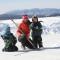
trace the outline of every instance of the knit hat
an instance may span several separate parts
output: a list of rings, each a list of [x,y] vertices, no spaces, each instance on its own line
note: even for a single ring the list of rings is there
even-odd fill
[[[24,21],[25,19],[28,20],[28,16],[27,15],[23,15],[22,18]]]

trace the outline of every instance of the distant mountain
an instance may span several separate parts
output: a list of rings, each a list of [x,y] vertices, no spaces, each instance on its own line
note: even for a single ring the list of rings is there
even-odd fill
[[[35,9],[30,9],[20,10],[16,10],[8,12],[7,12],[4,14],[0,15],[0,20],[3,19],[11,19],[9,18],[13,19],[17,19],[21,18],[21,16],[26,14],[27,15],[30,17],[32,17],[32,15],[37,15],[39,17],[45,17],[56,16],[60,16],[60,9],[48,8],[43,9],[33,8]]]

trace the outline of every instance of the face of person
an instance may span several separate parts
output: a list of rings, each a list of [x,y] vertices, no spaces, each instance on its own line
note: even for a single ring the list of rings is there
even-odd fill
[[[28,20],[26,19],[23,20],[26,24]]]
[[[34,18],[33,21],[35,24],[37,22],[37,18]]]

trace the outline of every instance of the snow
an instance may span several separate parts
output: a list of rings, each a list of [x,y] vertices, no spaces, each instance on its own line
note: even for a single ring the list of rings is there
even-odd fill
[[[4,43],[1,37],[0,38],[0,60],[60,60],[60,33],[56,33],[50,29],[51,28],[51,24],[53,24],[59,22],[60,22],[60,17],[46,17],[44,18],[40,18],[38,19],[43,21],[42,24],[44,26],[49,27],[47,29],[49,28],[50,30],[49,31],[47,30],[43,30],[42,38],[43,42],[43,47],[44,45],[45,49],[38,51],[32,51],[34,50],[31,51],[27,50],[29,51],[23,52],[18,51],[16,52],[2,52],[2,48],[4,47]],[[17,37],[16,32],[17,27],[15,26],[11,20],[6,20],[4,21],[0,20],[0,23],[5,23],[9,24],[11,28],[11,32]],[[22,50],[21,47],[21,46],[20,42],[17,42],[16,46],[20,49],[18,50]],[[14,19],[14,20],[17,24],[18,26],[19,22],[20,24],[22,20],[20,19],[15,20],[17,19]],[[56,26],[56,25],[57,24],[53,25]],[[30,18],[30,20],[31,20],[31,19]]]

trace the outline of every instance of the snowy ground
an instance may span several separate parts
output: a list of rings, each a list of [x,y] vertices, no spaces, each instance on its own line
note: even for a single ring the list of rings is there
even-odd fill
[[[45,48],[45,49],[37,51],[29,51],[29,50],[25,52],[20,52],[21,48],[21,46],[19,42],[16,43],[18,44],[16,44],[19,49],[19,51],[17,52],[3,52],[1,51],[4,46],[4,43],[2,39],[0,37],[0,60],[60,60],[60,34],[59,33],[57,34],[51,31],[47,34],[44,34],[44,31],[42,35],[43,45]],[[41,24],[45,24],[44,25],[49,27],[52,23],[60,22],[60,17],[48,17],[44,18],[39,18],[39,20],[45,21]],[[13,22],[9,20],[10,21],[0,21],[0,23],[8,23],[11,27],[15,27],[16,28],[12,28],[11,32],[12,30],[12,34],[13,32],[16,37],[16,31],[17,27],[13,24]],[[14,21],[18,24],[20,23],[17,23],[22,21],[19,19],[15,20]]]

